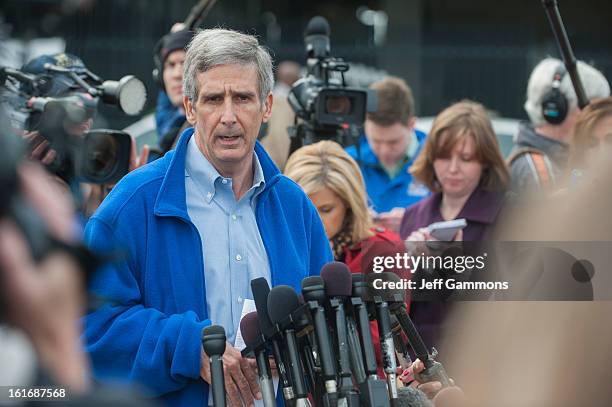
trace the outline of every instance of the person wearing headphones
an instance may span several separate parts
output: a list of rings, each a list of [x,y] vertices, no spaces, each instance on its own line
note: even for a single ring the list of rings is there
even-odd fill
[[[527,190],[553,192],[558,188],[560,179],[565,170],[568,157],[568,140],[579,112],[576,94],[564,64],[560,59],[546,58],[535,67],[530,76],[527,89],[527,98],[524,107],[531,122],[521,123],[518,133],[515,137],[515,145],[507,161],[511,171],[511,190],[518,195]],[[610,86],[601,72],[582,61],[578,61],[577,68],[588,100],[610,96]]]
[[[173,148],[182,130],[190,126],[187,121],[183,105],[183,65],[186,54],[185,50],[193,36],[193,32],[186,30],[184,24],[178,23],[172,27],[171,32],[162,37],[155,47],[154,54],[154,64],[153,79],[160,89],[156,108],[155,117],[160,149],[164,153]]]

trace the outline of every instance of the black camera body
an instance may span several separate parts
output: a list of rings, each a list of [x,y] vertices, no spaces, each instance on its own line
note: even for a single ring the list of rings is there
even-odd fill
[[[368,109],[373,104],[368,100],[372,94],[369,90],[347,87],[343,74],[349,70],[349,64],[340,58],[330,56],[329,24],[323,17],[317,16],[310,20],[305,31],[305,44],[307,55],[307,75],[296,82],[289,93],[288,100],[296,115],[302,121],[290,129],[290,135],[293,139],[290,154],[302,145],[309,144],[322,140],[329,139],[333,140],[344,146],[355,144],[359,136],[359,129],[364,123]]]
[[[115,183],[129,171],[131,147],[131,137],[125,132],[104,129],[88,130],[100,101],[118,106],[125,114],[134,115],[140,113],[146,102],[146,89],[141,81],[133,76],[126,76],[118,81],[104,81],[87,69],[79,58],[64,53],[51,56],[42,56],[25,65],[22,70],[0,67],[1,102],[6,106],[12,127],[16,133],[35,132],[49,143],[49,148],[56,152],[56,159],[46,167],[67,182],[75,181],[102,184]]]

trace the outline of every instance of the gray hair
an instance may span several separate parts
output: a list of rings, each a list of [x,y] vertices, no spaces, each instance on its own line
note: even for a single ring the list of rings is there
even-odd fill
[[[524,105],[524,108],[534,126],[539,126],[547,123],[542,114],[542,100],[544,96],[552,87],[553,78],[555,71],[563,62],[555,58],[545,58],[534,68],[529,79],[527,90],[527,99]],[[578,73],[582,81],[586,96],[590,100],[596,98],[604,98],[610,96],[610,87],[606,79],[601,72],[582,61],[578,61],[577,64]],[[577,107],[577,97],[572,84],[568,73],[566,73],[561,81],[559,89],[568,101],[568,113]]]
[[[242,65],[251,64],[257,68],[259,97],[263,105],[274,84],[274,80],[271,56],[265,47],[260,45],[256,37],[232,30],[216,28],[202,30],[195,35],[188,46],[184,66],[183,94],[191,101],[197,100],[199,90],[197,78],[198,73],[205,72],[217,66],[223,65],[238,64]]]

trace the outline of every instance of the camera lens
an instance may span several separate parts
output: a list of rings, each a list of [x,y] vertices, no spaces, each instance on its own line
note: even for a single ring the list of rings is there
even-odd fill
[[[352,111],[352,106],[351,99],[346,96],[327,96],[325,106],[325,111],[327,114],[346,115],[350,114]]]
[[[119,147],[117,140],[109,134],[94,133],[89,135],[86,139],[84,145],[84,155],[86,158],[84,161],[84,169],[86,174],[99,178],[104,178],[109,176],[113,171],[117,163]]]

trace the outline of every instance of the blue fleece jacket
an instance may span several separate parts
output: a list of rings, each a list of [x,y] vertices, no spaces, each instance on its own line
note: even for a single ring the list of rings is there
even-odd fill
[[[209,386],[200,378],[201,356],[201,330],[210,323],[207,315],[204,267],[200,237],[187,212],[185,193],[185,159],[187,143],[194,129],[187,129],[182,135],[176,150],[126,176],[113,190],[87,224],[85,238],[89,247],[99,252],[116,253],[120,247],[125,257],[107,266],[94,277],[92,291],[108,299],[110,303],[85,316],[84,342],[93,362],[94,375],[98,379],[126,379],[144,387],[171,406],[207,406]],[[302,190],[293,182],[281,174],[261,145],[257,143],[255,151],[262,166],[266,183],[257,203],[256,219],[270,263],[272,286],[287,284],[299,290],[302,279],[310,275],[318,275],[322,266],[333,258],[319,215]]]
[[[408,170],[422,149],[426,135],[419,130],[415,130],[415,134],[419,145],[417,151],[409,160],[405,162],[400,171],[391,179],[387,173],[369,145],[365,136],[361,136],[360,142],[359,158],[355,146],[348,147],[346,150],[351,157],[358,161],[364,180],[366,186],[366,190],[373,210],[379,213],[387,212],[395,208],[405,208],[415,203],[429,195],[428,189],[421,183],[414,180]]]

